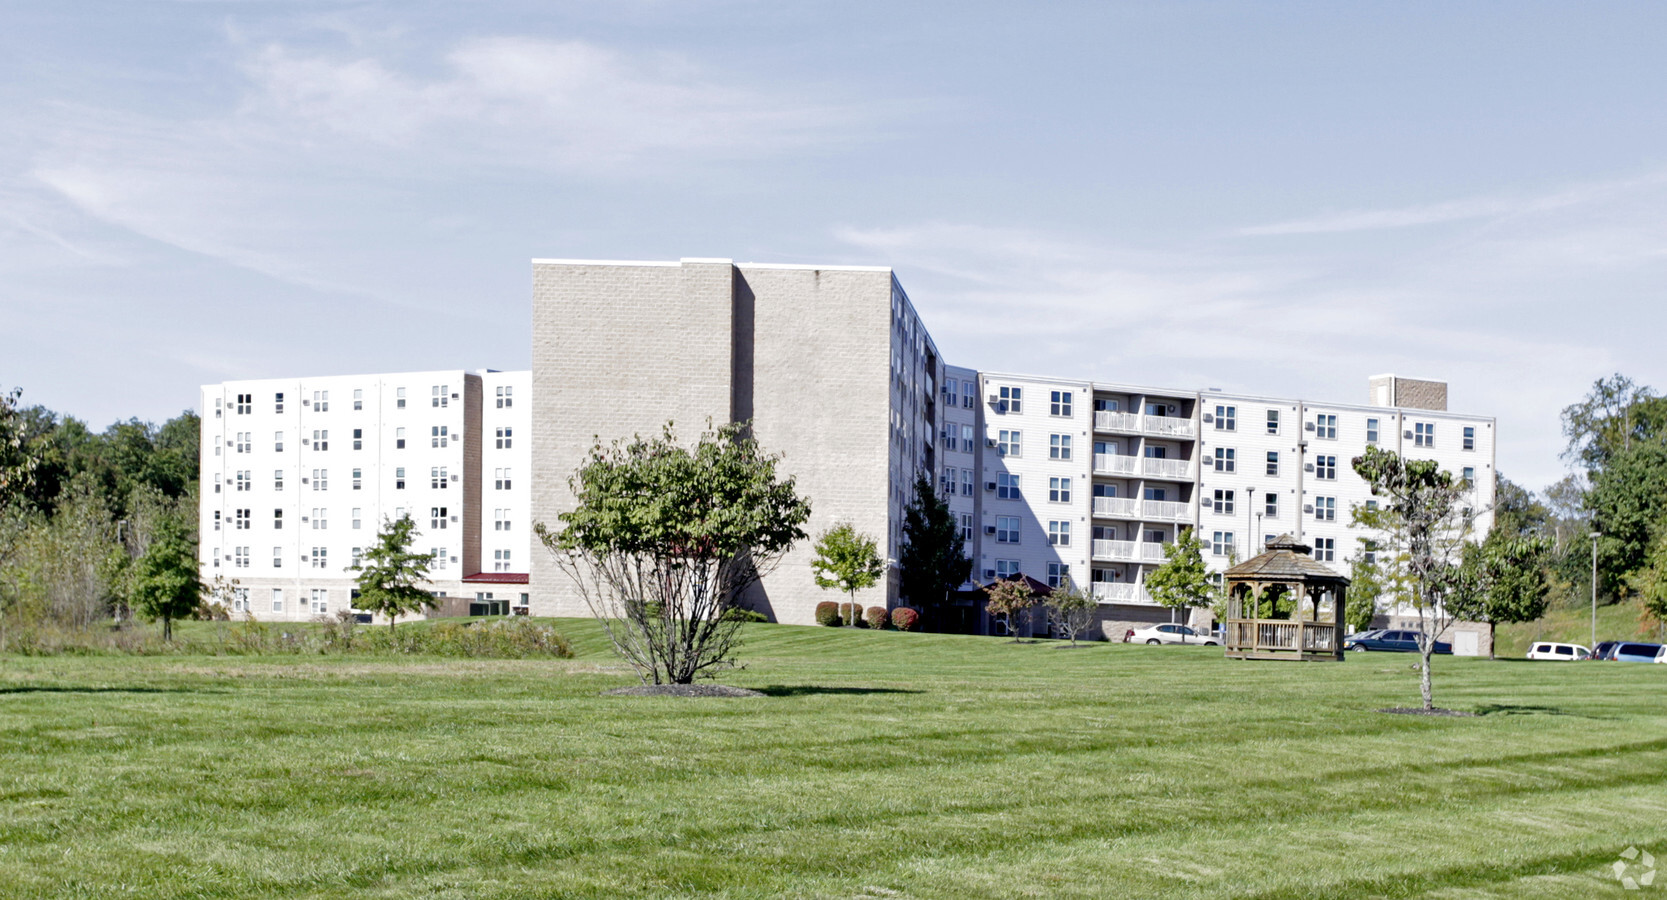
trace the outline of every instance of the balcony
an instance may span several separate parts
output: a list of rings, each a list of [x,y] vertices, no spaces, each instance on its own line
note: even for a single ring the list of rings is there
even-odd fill
[[[1099,431],[1107,431],[1129,433],[1141,433],[1140,416],[1133,413],[1126,413],[1110,411],[1095,411],[1095,429]]]
[[[1156,542],[1111,540],[1097,539],[1092,541],[1092,553],[1094,561],[1115,562],[1155,562],[1160,563],[1164,561],[1164,544]]]
[[[1091,584],[1091,595],[1097,602],[1152,603],[1152,599],[1141,583],[1095,582]]]
[[[1141,429],[1144,434],[1176,438],[1184,438],[1189,439],[1195,437],[1196,432],[1193,420],[1189,418],[1147,415],[1142,417]]]
[[[1094,474],[1105,475],[1133,475],[1139,472],[1140,458],[1132,455],[1094,454]]]
[[[1180,522],[1191,521],[1190,504],[1178,502],[1111,497],[1093,497],[1093,512],[1095,516],[1170,522]]]
[[[1093,514],[1097,516],[1105,516],[1125,518],[1140,518],[1140,502],[1132,498],[1102,497],[1093,497]]]
[[[1141,473],[1146,476],[1170,479],[1185,480],[1190,478],[1191,464],[1189,460],[1154,458],[1142,458],[1141,463]]]

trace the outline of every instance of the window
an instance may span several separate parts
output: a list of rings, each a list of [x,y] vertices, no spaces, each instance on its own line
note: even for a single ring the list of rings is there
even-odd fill
[[[1069,569],[1068,564],[1052,562],[1047,564],[1047,582],[1050,587],[1058,588],[1069,582]]]
[[[236,394],[236,414],[241,415],[251,414],[252,410],[252,394],[240,394]]]
[[[496,449],[510,449],[512,445],[512,428],[506,427],[496,428]]]
[[[396,408],[401,409],[406,408],[406,388],[402,387],[396,388]]]
[[[328,593],[327,589],[312,589],[311,593],[310,612],[316,615],[328,614]]]
[[[1336,415],[1328,414],[1317,414],[1316,419],[1316,437],[1324,439],[1336,439]]]
[[[1054,416],[1067,417],[1072,416],[1073,398],[1071,391],[1051,391],[1050,396],[1050,414]]]
[[[1266,415],[1266,433],[1272,435],[1276,435],[1280,433],[1280,414],[1279,410],[1269,409]]]
[[[328,391],[315,391],[313,398],[313,406],[315,410],[320,412],[328,410]]]
[[[1015,544],[1019,542],[1020,536],[1020,521],[1018,517],[998,516],[996,520],[996,537],[998,543],[1004,543]]]
[[[1373,444],[1379,443],[1380,437],[1380,420],[1377,418],[1366,418],[1366,443]]]
[[[437,547],[432,549],[431,553],[434,569],[442,571],[445,570],[447,561],[447,553],[445,549]]]
[[[312,511],[311,523],[313,530],[327,530],[327,509],[323,508],[313,508]]]
[[[513,406],[512,386],[498,386],[496,389],[496,408],[509,408]]]
[[[214,567],[219,567],[221,562],[220,557],[220,550],[218,546],[216,546],[213,551],[212,557],[212,563]]]
[[[328,430],[314,430],[312,436],[312,446],[314,450],[325,451],[328,449]]]
[[[274,404],[275,402],[275,413],[280,414],[284,413],[284,394],[280,392],[275,394]]]
[[[404,467],[397,467],[395,477],[395,490],[403,490],[406,485],[406,473]]]
[[[310,556],[312,568],[319,569],[324,569],[327,565],[327,548],[321,547],[312,547]]]
[[[508,572],[512,571],[511,564],[511,551],[507,549],[494,550],[494,572]]]
[[[240,492],[252,490],[252,480],[250,470],[240,470],[235,473],[235,489]]]
[[[1434,439],[1435,427],[1434,423],[1415,423],[1414,429],[1415,447],[1429,448],[1434,446]]]
[[[351,560],[350,568],[357,568],[361,565],[362,559],[362,547],[352,547],[350,552]]]
[[[510,468],[503,468],[495,470],[494,484],[496,490],[507,490],[511,489],[512,483],[512,473]]]
[[[942,392],[944,396],[944,401],[947,408],[953,408],[959,405],[958,389],[959,381],[952,379],[946,379],[942,387]]]
[[[1235,533],[1228,531],[1217,531],[1212,534],[1211,547],[1211,554],[1217,556],[1227,556],[1232,552],[1235,541]]]
[[[972,514],[968,513],[964,513],[960,515],[961,530],[961,540],[970,542],[973,538],[973,531],[974,527]]]
[[[1021,442],[1022,432],[1015,430],[1002,430],[998,431],[997,449],[998,455],[1017,457],[1021,456]]]
[[[1022,409],[1022,387],[999,387],[998,392],[998,401],[995,412],[1002,414],[1009,413],[1020,413]]]
[[[1366,511],[1375,511],[1379,509],[1378,501],[1374,500],[1367,500],[1365,504]]]
[[[239,509],[235,511],[235,530],[250,530],[252,523],[252,519],[251,510],[247,509]]]
[[[1314,504],[1315,520],[1320,521],[1335,521],[1336,515],[1336,497],[1330,497],[1316,496]]]
[[[1461,479],[1466,486],[1473,486],[1475,482],[1475,471],[1474,467],[1463,467],[1462,472]]]
[[[273,516],[273,524],[274,530],[282,530],[283,526],[283,510],[280,508],[274,509]]]
[[[1219,514],[1233,514],[1235,510],[1235,491],[1218,489],[1213,493],[1212,511]]]
[[[1068,477],[1050,477],[1049,482],[1049,491],[1048,498],[1050,502],[1070,503],[1071,499],[1072,479]]]
[[[352,448],[355,450],[362,450],[362,429],[358,428],[354,428],[352,434]]]
[[[431,406],[434,408],[444,408],[448,406],[449,394],[449,385],[436,385],[431,387]]]
[[[448,426],[431,426],[431,448],[443,448],[448,446]]]
[[[1279,495],[1275,492],[1266,492],[1264,496],[1264,515],[1270,518],[1277,518],[1279,514]]]
[[[953,495],[957,490],[956,486],[958,482],[958,475],[956,467],[945,467],[940,482],[939,490],[942,495]]]
[[[448,487],[449,481],[446,467],[431,467],[431,489],[444,489]]]
[[[1337,474],[1336,462],[1337,458],[1335,455],[1317,455],[1316,459],[1315,468],[1316,480],[1336,480]]]
[[[316,469],[312,471],[311,487],[315,491],[323,491],[327,490],[327,484],[328,474],[326,469]]]
[[[282,492],[284,485],[284,470],[280,469],[274,471],[274,490]]]
[[[508,509],[494,509],[494,531],[507,531],[511,530],[511,523]]]
[[[974,491],[975,471],[971,469],[961,469],[961,491],[964,496],[969,496],[973,495]]]
[[[284,448],[284,431],[278,431],[274,433],[274,448],[275,452],[282,452]]]
[[[1020,484],[1020,476],[1008,473],[997,473],[997,495],[999,499],[1011,499],[1016,500],[1021,499]]]
[[[223,402],[223,398],[215,398],[215,418],[217,419],[221,418]],[[216,556],[216,563],[218,563],[218,559]]]
[[[1020,575],[1020,568],[1019,561],[1015,560],[998,560],[995,561],[995,566],[997,577],[1003,579],[1008,579],[1016,577]]]
[[[977,387],[976,383],[971,381],[964,381],[961,383],[962,405],[965,408],[971,409],[976,407]]]
[[[1313,546],[1312,555],[1315,560],[1323,562],[1331,562],[1335,560],[1335,538],[1315,538]]]
[[[234,548],[234,564],[236,568],[248,568],[250,561],[250,555],[248,546],[240,546]]]
[[[355,467],[352,471],[352,475],[351,490],[361,490],[362,480],[362,470]]]
[[[1236,431],[1236,407],[1229,405],[1217,405],[1215,409],[1214,424],[1217,431]]]
[[[363,389],[354,389],[353,394],[353,409],[356,411],[363,409]]]
[[[1070,435],[1060,434],[1052,434],[1050,438],[1050,444],[1049,453],[1050,459],[1059,460],[1070,460],[1072,456],[1072,439]]]
[[[1277,451],[1266,451],[1265,475],[1277,477],[1279,473],[1279,455]]]
[[[220,511],[216,510],[213,514],[213,531],[221,531],[222,515]]]
[[[1471,451],[1475,450],[1475,435],[1476,429],[1472,426],[1465,426],[1462,430],[1462,450]]]
[[[1053,546],[1070,546],[1070,521],[1051,520],[1049,524],[1049,543]]]
[[[1217,447],[1213,454],[1215,472],[1234,473],[1236,469],[1236,451],[1231,448],[1225,448]]]
[[[282,568],[283,556],[283,548],[280,546],[273,546],[272,561],[273,568],[278,569]]]
[[[235,452],[239,454],[251,453],[252,433],[238,432],[235,436]]]
[[[352,525],[352,529],[359,530],[362,526],[362,508],[353,508],[351,517]]]
[[[438,530],[447,528],[448,518],[447,507],[435,507],[431,509],[431,529]]]

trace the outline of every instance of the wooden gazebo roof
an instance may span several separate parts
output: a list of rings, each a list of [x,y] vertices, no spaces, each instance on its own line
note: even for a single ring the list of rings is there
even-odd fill
[[[1225,575],[1229,581],[1286,582],[1331,582],[1348,585],[1349,579],[1312,558],[1310,546],[1302,543],[1287,533],[1267,543],[1265,552],[1227,569]]]

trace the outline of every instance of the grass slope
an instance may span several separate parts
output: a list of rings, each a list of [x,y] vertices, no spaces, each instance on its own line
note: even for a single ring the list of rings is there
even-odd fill
[[[1499,655],[1523,656],[1533,642],[1543,640],[1573,643],[1590,647],[1592,631],[1592,614],[1589,606],[1548,610],[1545,616],[1533,622],[1499,626],[1496,630],[1497,651]],[[1641,606],[1636,600],[1597,607],[1597,640],[1637,640],[1657,642],[1662,641],[1661,628],[1643,619]]]
[[[1003,643],[994,639],[749,625],[745,669],[724,680],[771,694],[753,701],[601,697],[599,691],[631,682],[588,623],[563,621],[579,658],[555,662],[317,657],[3,658],[0,670],[0,897],[295,897],[801,896],[810,897],[1509,897],[1626,896],[1608,867],[1628,845],[1667,855],[1667,719],[1660,699],[1667,666],[1567,665],[1443,658],[1437,664],[1438,702],[1484,715],[1430,720],[1371,712],[1417,702],[1411,656],[1362,654],[1343,664],[1238,663],[1205,649]]]

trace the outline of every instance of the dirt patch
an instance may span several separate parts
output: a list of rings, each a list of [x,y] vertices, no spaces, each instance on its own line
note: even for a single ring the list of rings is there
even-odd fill
[[[668,684],[659,685],[640,685],[613,689],[601,692],[606,696],[662,696],[735,698],[762,697],[766,695],[757,691],[723,685],[707,684],[690,685]]]
[[[1440,708],[1429,709],[1398,707],[1377,710],[1377,712],[1389,714],[1418,715],[1444,717],[1475,717],[1477,713]]]

